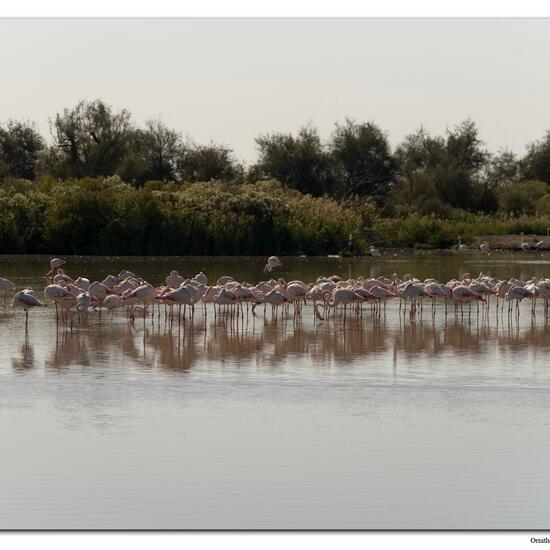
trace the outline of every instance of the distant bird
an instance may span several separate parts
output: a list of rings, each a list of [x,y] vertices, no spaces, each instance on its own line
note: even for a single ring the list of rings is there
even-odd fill
[[[490,247],[488,242],[487,241],[483,241],[480,245],[480,251],[485,254],[489,255],[490,253]]]
[[[540,251],[541,250],[547,247],[545,241],[541,240],[542,241],[538,241],[535,245],[535,248]]]
[[[29,331],[28,330],[28,309],[35,307],[46,307],[46,304],[42,303],[38,298],[26,290],[23,290],[16,293],[11,303],[11,307],[20,307],[24,309],[25,313],[25,332]]]
[[[269,257],[263,271],[266,272],[270,272],[275,268],[279,267],[283,265],[279,258],[275,256],[270,256],[272,257]]]
[[[50,271],[45,275],[48,276],[53,273],[59,268],[65,264],[66,262],[65,260],[58,258],[54,258],[50,260]]]
[[[531,251],[530,250],[530,246],[528,242],[524,241],[524,234],[522,231],[520,234],[520,249],[525,252]]]
[[[369,249],[370,256],[377,257],[381,256],[381,252],[375,247],[372,244]]]
[[[469,248],[468,245],[462,243],[462,239],[461,236],[459,236],[457,237],[458,241],[458,247],[457,247],[460,252],[465,252],[470,249]]]

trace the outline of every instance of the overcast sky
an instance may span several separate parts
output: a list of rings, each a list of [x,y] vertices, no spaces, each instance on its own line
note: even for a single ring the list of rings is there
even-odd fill
[[[507,146],[520,153],[527,142],[540,138],[550,126],[550,21],[298,21],[279,20],[217,21],[70,21],[4,21],[0,21],[0,120],[27,118],[36,121],[43,132],[48,133],[48,119],[65,106],[72,106],[82,99],[102,98],[115,107],[128,107],[137,123],[159,116],[169,125],[201,142],[215,141],[230,145],[241,160],[254,160],[256,152],[254,137],[265,131],[295,131],[306,122],[316,125],[324,138],[329,136],[335,122],[349,118],[374,121],[386,131],[393,146],[421,125],[436,134],[470,116],[477,122],[484,140],[492,151]]]

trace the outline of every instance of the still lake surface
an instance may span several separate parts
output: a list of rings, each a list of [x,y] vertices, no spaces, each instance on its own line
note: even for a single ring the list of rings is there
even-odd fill
[[[274,323],[261,307],[241,320],[197,314],[194,323],[169,330],[162,321],[130,324],[121,311],[114,316],[90,314],[88,322],[68,330],[56,325],[52,308],[30,311],[28,339],[24,335],[24,312],[0,309],[0,528],[244,529],[345,529],[538,529],[550,527],[550,329],[540,309],[533,319],[525,302],[518,322],[477,317],[459,319],[450,313],[446,326],[441,313],[412,322],[399,316],[396,300],[377,323],[366,313],[362,320],[337,318],[315,323],[310,304],[297,324],[291,318]],[[487,258],[476,254],[389,254],[378,259],[285,258],[274,276],[311,281],[320,275],[369,276],[410,273],[447,280],[466,271],[504,277],[550,276],[550,255],[493,254]],[[189,277],[203,270],[212,282],[224,273],[253,283],[263,279],[264,258],[67,258],[66,272],[99,280],[127,268],[158,285],[172,268]],[[48,257],[0,257],[0,276],[43,293]]]

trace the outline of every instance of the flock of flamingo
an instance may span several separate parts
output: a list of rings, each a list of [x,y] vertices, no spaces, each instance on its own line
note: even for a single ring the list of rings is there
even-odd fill
[[[160,318],[163,305],[165,320],[174,323],[195,315],[195,306],[202,306],[202,313],[207,316],[207,305],[212,303],[214,315],[242,315],[252,312],[260,305],[271,307],[271,316],[276,322],[281,308],[286,314],[301,317],[304,304],[313,304],[314,321],[323,321],[335,316],[338,309],[344,319],[349,315],[363,316],[363,305],[369,305],[373,316],[379,316],[384,312],[388,301],[399,299],[399,313],[414,320],[422,313],[425,304],[429,304],[434,319],[439,304],[443,306],[446,318],[449,309],[454,307],[455,316],[464,316],[464,306],[467,305],[467,314],[472,315],[472,304],[476,305],[475,313],[488,315],[491,298],[495,298],[497,317],[499,309],[519,316],[519,303],[525,300],[531,301],[531,314],[535,315],[537,301],[543,301],[544,315],[548,315],[550,295],[550,279],[502,280],[482,274],[475,278],[467,274],[444,283],[433,279],[420,280],[412,275],[370,278],[361,277],[345,279],[335,275],[318,277],[314,282],[307,283],[297,280],[271,279],[254,284],[236,281],[232,276],[224,275],[209,287],[207,276],[202,272],[191,278],[185,278],[176,271],[171,271],[162,285],[156,287],[130,271],[124,270],[117,275],[109,275],[102,281],[93,281],[81,276],[74,279],[64,272],[64,259],[52,258],[47,276],[53,275],[53,280],[44,289],[45,302],[41,301],[31,287],[15,292],[11,306],[25,311],[25,330],[28,330],[29,310],[53,303],[56,311],[56,321],[72,325],[75,315],[80,318],[96,311],[101,315],[102,309],[109,311],[112,317],[114,310],[122,309],[133,323],[137,314],[143,315],[144,322],[149,311]],[[4,306],[7,292],[16,290],[15,284],[7,279],[0,279],[0,291],[4,291]],[[269,273],[283,264],[276,256],[267,259],[264,272]]]

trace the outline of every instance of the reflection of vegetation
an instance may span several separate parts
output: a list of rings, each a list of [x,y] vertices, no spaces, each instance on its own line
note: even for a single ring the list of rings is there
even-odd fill
[[[438,136],[421,129],[407,136],[393,151],[384,132],[373,122],[346,121],[337,125],[327,141],[310,125],[295,133],[267,133],[257,136],[258,160],[250,166],[241,164],[226,145],[194,143],[156,119],[138,128],[127,109],[115,110],[100,100],[82,102],[57,114],[51,122],[52,143],[47,143],[31,122],[10,121],[0,126],[0,252],[195,254],[337,253],[343,250],[351,232],[358,252],[365,251],[364,239],[397,246],[427,245],[445,247],[453,243],[459,233],[465,241],[477,234],[545,233],[550,224],[550,133],[529,145],[522,159],[507,149],[491,154],[481,139],[476,125],[469,119]]]

